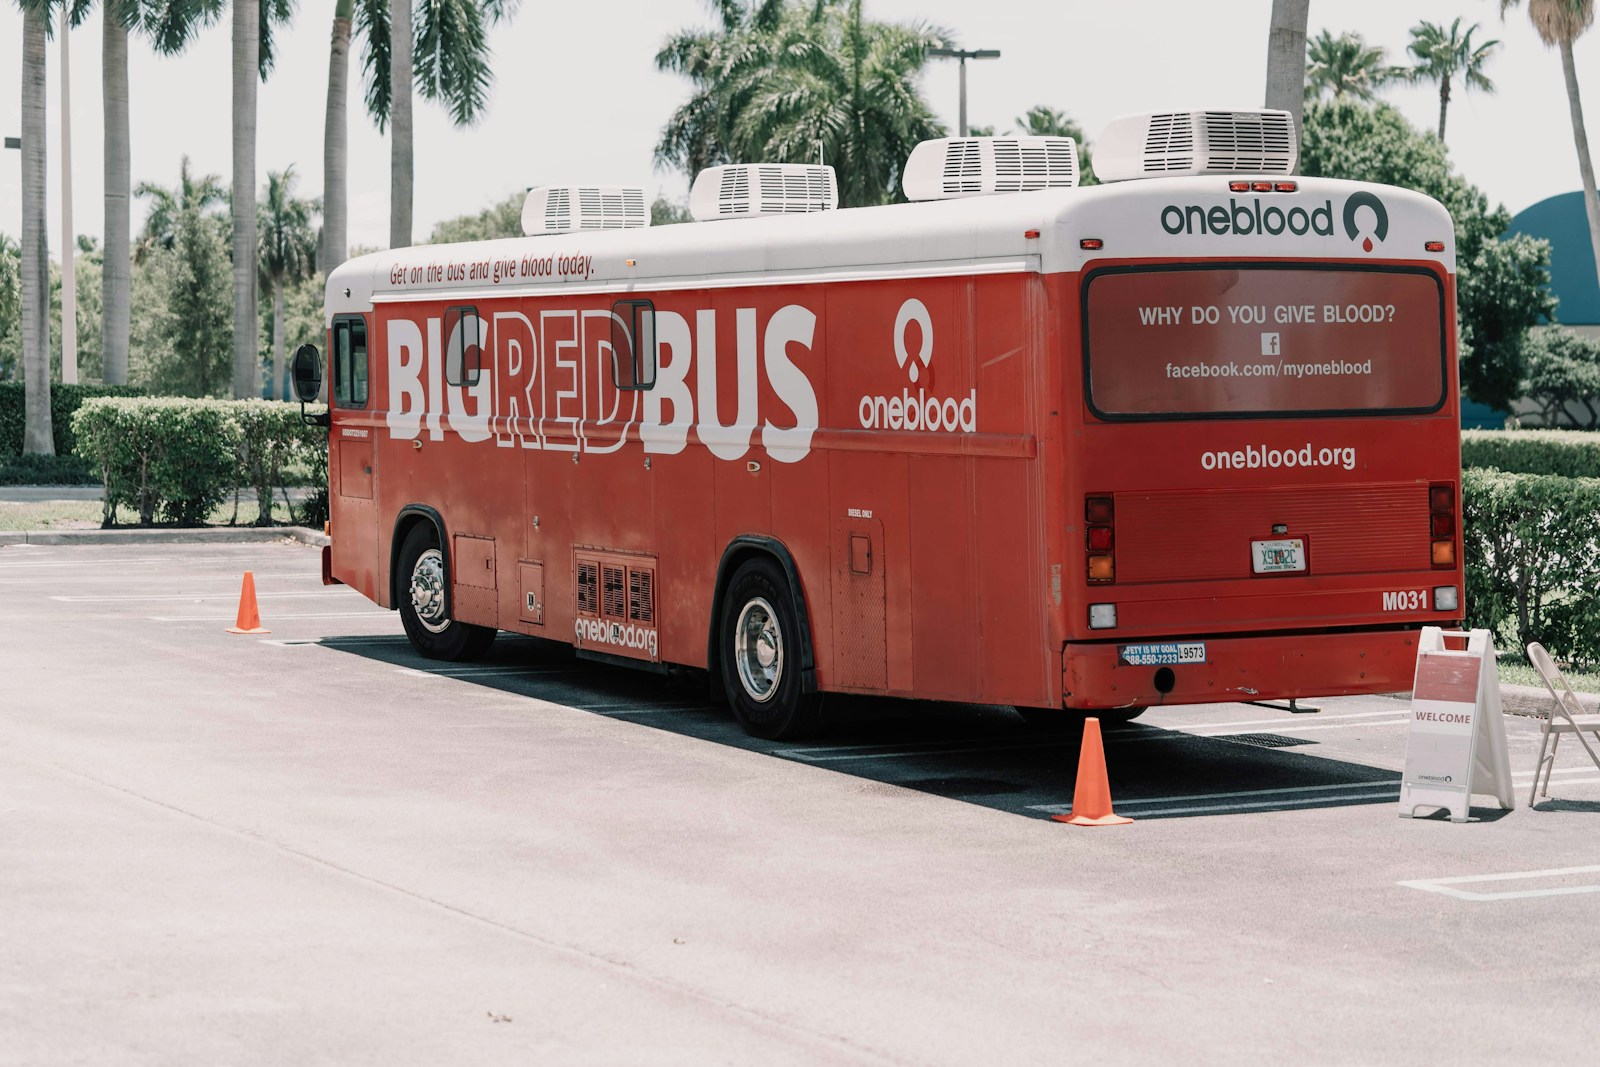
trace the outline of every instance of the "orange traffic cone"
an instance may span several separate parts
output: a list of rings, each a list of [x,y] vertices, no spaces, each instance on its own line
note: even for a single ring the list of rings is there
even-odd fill
[[[254,581],[252,571],[244,572],[240,601],[235,626],[228,628],[227,632],[237,634],[265,634],[271,631],[261,627]]]
[[[1099,722],[1098,718],[1090,717],[1085,720],[1073,805],[1070,813],[1051,815],[1052,820],[1083,826],[1103,826],[1131,823],[1131,819],[1117,815],[1113,812]]]

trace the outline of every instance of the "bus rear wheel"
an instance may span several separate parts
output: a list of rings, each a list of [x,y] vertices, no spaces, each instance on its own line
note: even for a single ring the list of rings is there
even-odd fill
[[[498,634],[494,628],[464,623],[450,618],[446,611],[447,571],[444,554],[432,525],[421,523],[411,529],[403,541],[397,564],[400,581],[398,608],[407,637],[418,653],[427,658],[451,661],[475,660],[484,656]]]
[[[737,720],[749,735],[768,740],[794,740],[814,734],[821,726],[821,694],[802,692],[799,649],[800,622],[786,577],[772,561],[760,558],[747,561],[736,571],[726,590],[720,615],[719,656],[724,690]]]
[[[1106,728],[1127,724],[1148,710],[1143,707],[1134,707],[1089,711],[1055,708],[1037,708],[1017,706],[1013,709],[1031,726],[1042,731],[1057,732],[1080,731],[1087,717],[1097,717]]]

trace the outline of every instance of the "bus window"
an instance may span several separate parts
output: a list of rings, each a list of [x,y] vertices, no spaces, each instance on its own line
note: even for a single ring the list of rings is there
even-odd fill
[[[336,318],[333,329],[332,362],[335,406],[342,408],[365,408],[368,402],[368,360],[365,321],[358,317]]]
[[[443,324],[446,346],[445,376],[447,384],[454,386],[477,386],[481,374],[484,327],[476,308],[470,305],[446,308]]]
[[[1420,268],[1304,267],[1226,264],[1191,267],[1117,268],[1091,273],[1083,291],[1085,383],[1090,409],[1100,418],[1130,420],[1433,412],[1442,408],[1447,383],[1443,286],[1435,274]]]

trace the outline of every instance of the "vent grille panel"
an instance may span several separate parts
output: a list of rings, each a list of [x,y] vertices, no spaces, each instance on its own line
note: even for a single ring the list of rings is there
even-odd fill
[[[1292,118],[1287,111],[1264,110],[1164,112],[1125,116],[1111,121],[1096,144],[1095,167],[1097,176],[1107,181],[1166,175],[1239,174],[1292,174],[1297,163],[1298,141]]]
[[[833,168],[824,166],[800,164],[741,164],[710,168],[697,175],[690,197],[690,213],[696,221],[809,213],[837,208],[837,186]]]
[[[653,571],[629,569],[628,616],[630,621],[649,624],[654,622]]]
[[[626,617],[627,598],[625,577],[626,571],[624,567],[617,565],[604,565],[602,569],[602,616],[610,618],[621,619]]]
[[[586,231],[642,228],[650,225],[643,187],[609,186],[559,186],[537,188],[530,191],[524,203],[522,221],[524,234],[530,236]]]
[[[922,142],[914,150],[903,173],[902,186],[909,200],[932,200],[1078,186],[1079,176],[1076,143],[1070,138],[1038,137],[1010,138],[948,138]]]
[[[577,568],[577,610],[580,615],[597,616],[599,612],[598,573],[598,564],[591,561],[579,561]]]

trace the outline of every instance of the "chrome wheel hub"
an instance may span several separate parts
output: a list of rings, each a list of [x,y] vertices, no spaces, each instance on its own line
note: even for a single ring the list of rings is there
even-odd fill
[[[748,696],[757,703],[764,703],[775,695],[782,681],[784,661],[783,637],[772,604],[760,597],[749,600],[741,611],[735,628],[734,645],[734,659],[741,685]]]
[[[410,580],[410,596],[412,606],[420,622],[429,632],[440,633],[448,627],[450,621],[445,612],[443,553],[437,548],[429,548],[421,554],[414,565]]]

